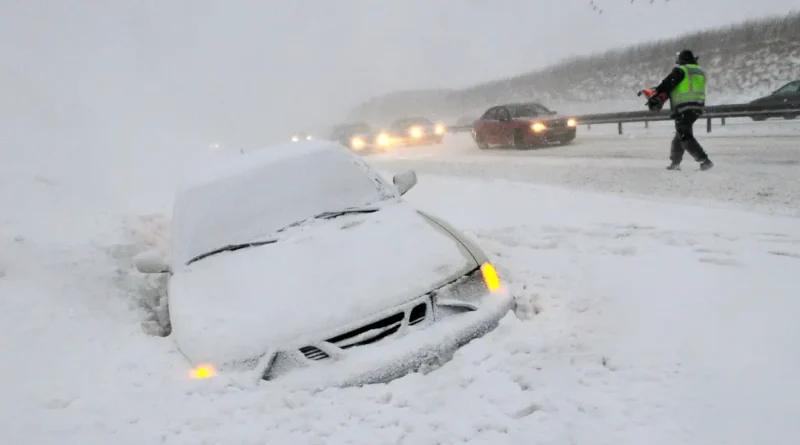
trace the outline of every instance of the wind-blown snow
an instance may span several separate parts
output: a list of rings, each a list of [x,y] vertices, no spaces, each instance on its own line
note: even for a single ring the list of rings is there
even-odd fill
[[[142,277],[131,270],[130,256],[148,246],[164,244],[163,218],[147,215],[133,220],[96,211],[55,231],[40,219],[49,202],[74,199],[68,187],[18,181],[2,184],[2,197],[18,211],[5,214],[0,235],[0,323],[14,333],[0,339],[0,378],[5,384],[0,406],[0,435],[3,443],[230,444],[298,443],[527,444],[583,443],[594,444],[793,444],[799,432],[797,399],[800,362],[794,352],[800,301],[796,297],[800,267],[800,227],[797,220],[729,210],[687,206],[512,182],[438,178],[421,175],[419,185],[406,195],[411,203],[444,217],[480,240],[519,300],[521,320],[508,316],[498,329],[462,348],[447,365],[427,375],[413,374],[386,384],[313,392],[294,390],[276,383],[243,388],[224,384],[225,379],[196,381],[187,379],[188,364],[170,339],[144,335],[139,325]],[[35,202],[23,207],[12,197],[22,185]]]

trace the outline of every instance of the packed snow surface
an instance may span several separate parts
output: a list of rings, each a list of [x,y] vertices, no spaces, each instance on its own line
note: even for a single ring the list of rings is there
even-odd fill
[[[310,392],[274,382],[247,386],[222,378],[190,380],[188,363],[171,338],[146,335],[142,328],[152,315],[149,303],[153,283],[131,269],[131,256],[147,248],[166,245],[170,237],[161,188],[140,191],[140,200],[114,201],[110,190],[88,202],[88,190],[64,178],[6,169],[0,189],[4,209],[0,223],[0,321],[7,333],[0,338],[2,397],[0,401],[0,443],[9,444],[396,444],[704,444],[794,444],[800,435],[799,368],[796,340],[800,335],[800,226],[797,219],[774,215],[799,208],[792,187],[782,200],[764,195],[765,206],[751,205],[761,186],[779,193],[784,166],[757,162],[779,138],[741,138],[738,152],[707,142],[717,166],[710,172],[663,175],[668,140],[655,139],[636,146],[629,138],[616,139],[618,151],[631,157],[591,161],[591,149],[609,152],[609,143],[580,136],[575,145],[531,153],[497,152],[472,156],[475,149],[469,144],[416,149],[368,161],[392,173],[412,166],[426,173],[406,196],[410,203],[448,220],[482,243],[518,300],[519,308],[494,331],[462,348],[447,365],[426,374],[412,374],[385,384]],[[789,146],[776,148],[784,159],[799,159]],[[555,168],[571,188],[560,188]],[[752,214],[733,208],[743,206],[761,212]],[[707,204],[723,197],[726,205]],[[613,196],[618,190],[635,196]]]

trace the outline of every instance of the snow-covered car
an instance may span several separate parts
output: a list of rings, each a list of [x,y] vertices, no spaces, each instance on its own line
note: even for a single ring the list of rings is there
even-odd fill
[[[168,257],[151,250],[134,259],[140,273],[169,273],[167,289],[171,336],[192,364],[195,378],[242,371],[257,379],[313,379],[323,375],[328,384],[349,385],[386,381],[446,359],[455,349],[492,330],[516,304],[484,252],[476,244],[445,221],[411,206],[402,196],[418,182],[413,170],[394,176],[391,184],[349,149],[333,141],[291,142],[232,157],[204,172],[179,191],[173,207],[171,253]]]

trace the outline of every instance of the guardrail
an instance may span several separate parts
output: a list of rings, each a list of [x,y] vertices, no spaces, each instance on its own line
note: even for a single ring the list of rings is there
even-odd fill
[[[730,104],[722,105],[707,106],[701,118],[706,120],[706,129],[709,134],[712,130],[712,119],[721,119],[721,125],[725,125],[727,118],[746,117],[754,118],[789,117],[793,118],[800,116],[800,105],[770,105],[748,104]],[[656,112],[646,110],[642,111],[591,114],[574,117],[580,125],[585,125],[590,129],[591,125],[610,124],[618,124],[618,134],[623,134],[623,123],[644,122],[646,127],[649,122],[672,120],[668,109]],[[472,125],[450,126],[450,131],[455,133],[460,132],[471,131]]]

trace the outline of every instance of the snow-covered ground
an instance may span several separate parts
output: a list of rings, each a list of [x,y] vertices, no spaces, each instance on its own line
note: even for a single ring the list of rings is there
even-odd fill
[[[530,152],[477,151],[462,134],[443,146],[408,150],[369,158],[369,162],[390,173],[412,167],[421,172],[419,185],[406,196],[411,203],[446,218],[478,239],[495,261],[522,305],[517,317],[509,316],[497,330],[463,348],[448,365],[426,375],[413,375],[385,384],[312,393],[273,383],[250,387],[227,385],[225,379],[189,380],[187,364],[170,339],[145,335],[142,323],[149,316],[142,303],[148,284],[130,266],[130,257],[150,245],[166,245],[170,180],[163,174],[147,177],[146,186],[129,184],[100,191],[78,171],[59,178],[51,171],[4,169],[0,189],[0,323],[6,330],[0,341],[2,394],[0,401],[0,443],[7,444],[399,444],[712,444],[794,444],[799,433],[800,357],[796,354],[800,311],[800,225],[797,219],[774,215],[795,213],[800,206],[797,166],[800,161],[796,137],[746,138],[718,133],[703,140],[718,166],[710,172],[664,172],[668,132],[619,137],[595,128],[570,146]],[[733,208],[744,206],[760,213],[749,213]],[[637,197],[614,196],[621,191]]]

